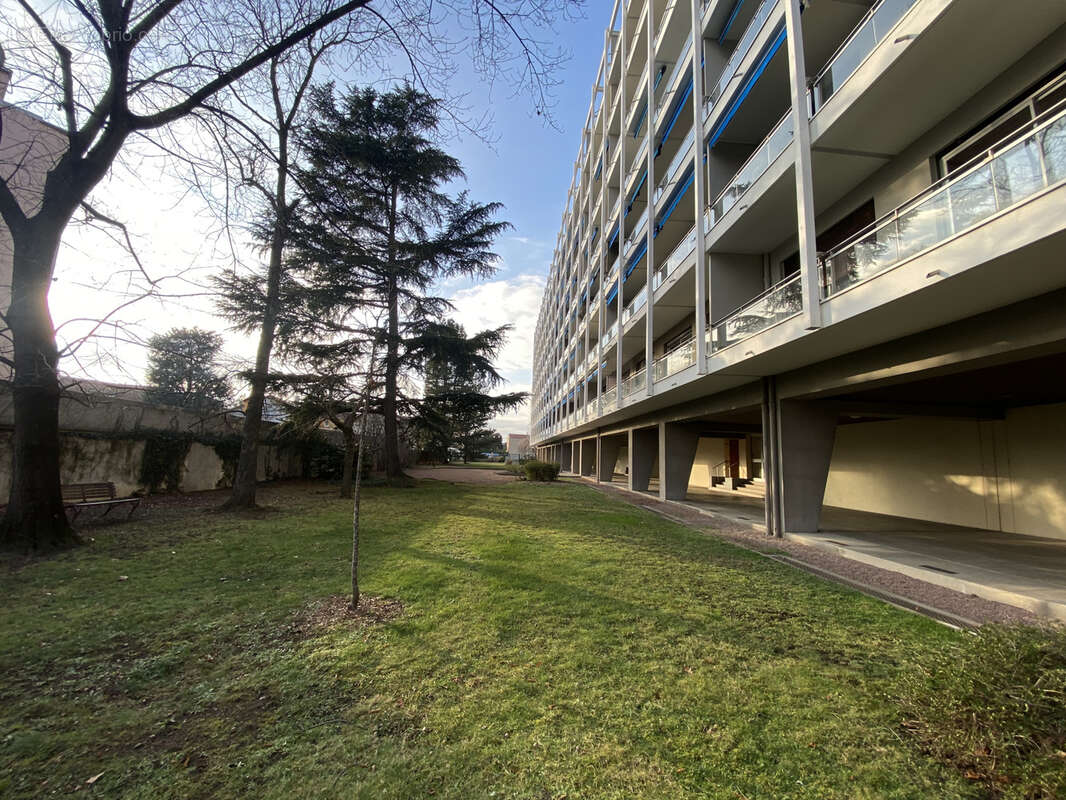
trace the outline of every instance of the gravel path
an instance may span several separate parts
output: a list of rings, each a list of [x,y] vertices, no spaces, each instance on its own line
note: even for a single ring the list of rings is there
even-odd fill
[[[666,503],[653,498],[609,486],[580,482],[630,504],[646,508],[669,519],[762,553],[784,553],[790,558],[817,569],[836,574],[846,578],[977,623],[1011,623],[1046,624],[1046,620],[1020,608],[966,594],[837,555],[827,550],[793,541],[769,538],[765,534],[734,521],[700,512],[675,503]]]

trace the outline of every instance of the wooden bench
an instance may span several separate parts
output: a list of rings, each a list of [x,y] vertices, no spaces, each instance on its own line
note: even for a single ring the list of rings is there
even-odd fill
[[[94,507],[107,507],[101,516],[105,516],[115,507],[121,505],[130,505],[128,519],[139,505],[141,498],[137,497],[125,498],[117,498],[115,485],[110,482],[62,485],[61,490],[64,507],[72,511],[72,519],[76,519],[83,509]]]

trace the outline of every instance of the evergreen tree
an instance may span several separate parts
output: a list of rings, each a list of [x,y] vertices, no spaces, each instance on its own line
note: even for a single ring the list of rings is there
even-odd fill
[[[432,358],[457,364],[481,382],[500,382],[486,353],[495,354],[504,333],[500,329],[469,340],[440,321],[451,307],[446,299],[428,294],[438,280],[454,277],[488,277],[494,274],[497,257],[491,250],[493,240],[509,226],[496,218],[502,206],[469,201],[465,193],[449,195],[446,185],[464,176],[459,162],[435,144],[441,114],[438,100],[407,86],[382,94],[373,89],[352,90],[338,97],[332,84],[312,92],[313,117],[300,139],[308,164],[298,175],[306,199],[290,224],[294,262],[300,267],[310,307],[321,309],[321,316],[347,319],[335,325],[338,333],[380,341],[381,399],[386,473],[390,482],[403,481],[398,438],[400,416],[416,417],[420,403],[408,389]],[[384,318],[380,325],[364,321],[379,312]]]
[[[218,411],[224,407],[231,391],[228,379],[218,365],[223,340],[219,334],[197,328],[175,328],[166,333],[152,336],[149,340],[149,363],[147,378],[151,386],[146,396],[152,401],[181,407],[202,413]]]

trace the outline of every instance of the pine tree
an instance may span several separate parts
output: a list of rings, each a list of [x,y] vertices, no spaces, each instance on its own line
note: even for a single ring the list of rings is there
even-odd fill
[[[445,188],[463,175],[460,163],[436,144],[440,117],[439,101],[408,86],[381,94],[373,89],[352,90],[338,97],[332,84],[312,92],[313,117],[300,139],[308,162],[298,175],[306,199],[290,225],[294,259],[312,296],[308,303],[322,309],[324,318],[340,309],[349,322],[340,327],[381,342],[381,396],[386,474],[391,483],[405,481],[399,455],[399,420],[417,414],[418,402],[406,388],[423,369],[429,357],[457,356],[466,347],[441,320],[451,307],[446,299],[428,294],[438,280],[454,277],[488,277],[494,274],[498,257],[491,251],[493,240],[509,226],[496,218],[501,204],[471,202],[464,192],[452,197]],[[484,366],[494,375],[490,361],[474,351],[463,355],[485,376]],[[379,313],[384,317],[379,329],[364,321]],[[349,321],[363,313],[362,327]]]

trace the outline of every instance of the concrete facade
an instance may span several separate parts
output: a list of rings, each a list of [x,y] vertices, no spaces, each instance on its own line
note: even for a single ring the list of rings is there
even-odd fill
[[[1037,0],[929,0],[825,1],[633,0],[613,7],[535,335],[531,428],[534,447],[572,472],[605,479],[612,453],[630,488],[680,500],[689,490],[754,491],[766,497],[766,530],[775,535],[816,532],[824,505],[987,530],[1066,538],[1066,260],[1066,6]],[[598,440],[595,466],[583,455]]]

